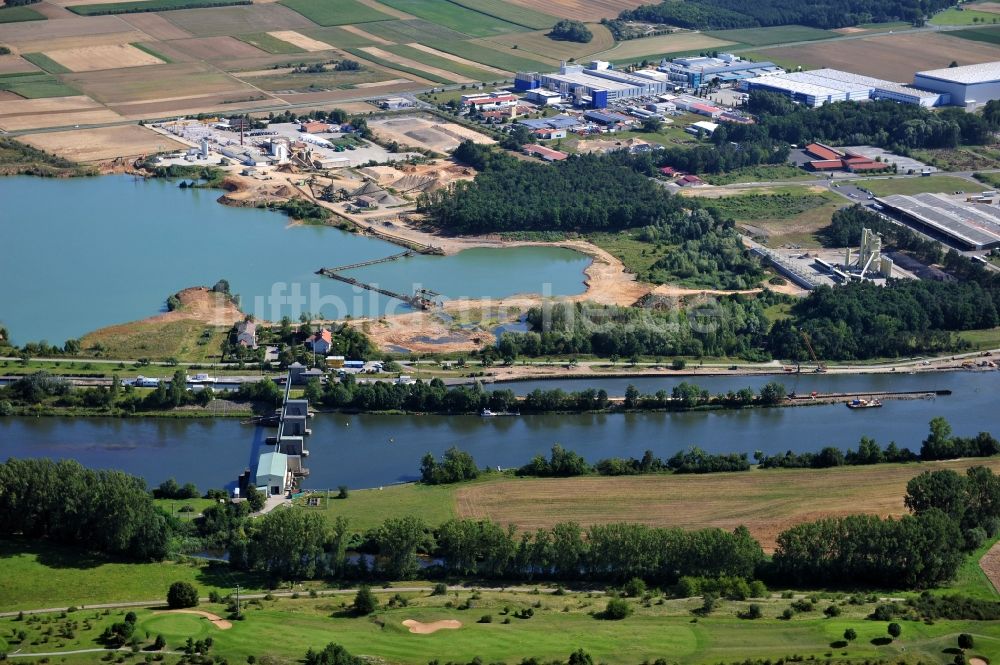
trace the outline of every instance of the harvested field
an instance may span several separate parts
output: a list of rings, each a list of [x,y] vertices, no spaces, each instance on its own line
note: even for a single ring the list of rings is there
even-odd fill
[[[331,50],[332,46],[326,43],[306,36],[300,33],[293,31],[274,31],[266,33],[277,39],[291,44],[305,51],[311,52]]]
[[[131,25],[114,16],[78,17],[49,21],[35,21],[17,24],[0,24],[0,43],[13,47],[20,52],[35,52],[104,44],[127,43],[148,39],[147,35],[134,29]]]
[[[429,149],[441,153],[453,150],[464,140],[469,139],[481,144],[493,144],[494,140],[484,135],[454,123],[447,123],[425,117],[407,116],[377,119],[369,121],[369,126],[375,134],[388,141],[394,140],[401,144]]]
[[[754,46],[759,46],[825,39],[831,38],[836,36],[835,32],[804,26],[792,25],[774,27],[715,31],[706,32],[708,35],[716,38]],[[848,28],[850,30],[865,31],[858,28]]]
[[[221,60],[226,61],[264,56],[265,52],[233,37],[225,36],[217,37],[195,38],[180,40],[176,40],[169,43],[170,47],[190,55],[199,60]]]
[[[38,67],[17,55],[4,55],[0,57],[0,75],[16,73],[36,72],[40,71]]]
[[[351,25],[342,25],[342,30],[346,31],[374,44],[381,45],[389,45],[393,43],[370,33],[357,26]]]
[[[356,99],[360,96],[357,88],[337,90],[322,92],[290,93],[281,93],[276,95],[285,102],[294,104],[313,103],[320,105],[330,103],[337,103],[339,108],[346,108],[348,104],[341,105],[340,102],[347,99]],[[422,88],[427,85],[418,81],[408,81],[401,83],[393,83],[389,81],[384,81],[363,88],[363,94],[374,96],[414,91]],[[376,108],[364,102],[360,102],[356,105],[363,107],[366,112],[373,112]]]
[[[238,39],[270,54],[292,54],[303,53],[304,50],[294,45],[276,38],[268,33],[252,33],[238,36]]]
[[[996,543],[980,560],[980,566],[988,578],[995,589],[1000,593],[1000,543]]]
[[[906,512],[903,502],[906,482],[923,471],[947,468],[963,473],[966,468],[980,464],[1000,471],[1000,459],[982,459],[900,465],[880,465],[819,470],[779,469],[717,474],[619,477],[589,477],[565,479],[508,479],[465,485],[456,490],[456,507],[459,518],[491,519],[530,531],[564,521],[575,521],[583,525],[628,521],[663,527],[674,526],[688,529],[715,527],[731,530],[743,523],[768,552],[774,549],[776,535],[795,524],[830,516],[840,516],[861,512],[880,515],[901,515]]]
[[[553,15],[583,21],[598,21],[602,18],[615,18],[623,10],[635,8],[642,4],[650,4],[641,0],[510,0],[511,3]]]
[[[98,101],[109,104],[170,99],[180,95],[191,97],[198,95],[219,95],[230,94],[234,99],[257,91],[243,83],[206,65],[197,63],[159,65],[155,67],[129,70],[108,70],[64,75],[68,82],[78,87]]]
[[[239,6],[171,11],[163,16],[170,22],[193,35],[200,37],[230,35],[314,27],[316,25],[300,14],[280,4],[272,3]]]
[[[274,98],[262,92],[254,90],[246,93],[234,93],[185,97],[166,100],[156,100],[145,102],[134,102],[110,105],[112,109],[129,119],[139,119],[169,115],[191,115],[212,112],[225,112],[232,109],[233,105],[238,103],[241,108],[253,109],[274,104]]]
[[[447,70],[425,64],[384,50],[378,47],[373,46],[369,47],[362,47],[358,49],[380,60],[395,63],[414,70],[421,71],[431,74],[455,83],[469,83],[474,82],[474,79],[463,76]]]
[[[813,67],[830,67],[895,81],[911,81],[915,71],[948,67],[952,61],[957,61],[959,66],[1000,59],[1000,46],[949,37],[944,34],[914,34],[881,35],[869,38],[840,41],[822,41],[806,45],[774,48],[760,51],[763,56]]]
[[[546,36],[549,29],[523,33],[516,33],[490,38],[486,41],[501,45],[508,49],[515,47],[519,53],[526,53],[552,59],[558,61],[574,59],[580,60],[595,53],[603,52],[613,48],[615,43],[610,31],[604,26],[599,24],[592,24],[588,26],[595,37],[587,44],[565,41],[555,40]]]
[[[79,72],[136,67],[163,64],[163,61],[146,52],[128,44],[104,45],[79,48],[46,51],[45,55],[72,72]]]
[[[318,73],[279,73],[268,76],[254,76],[252,84],[259,89],[278,93],[293,92],[311,92],[349,88],[362,84],[369,84],[376,85],[392,77],[391,75],[379,69],[365,68],[357,71],[329,71]]]
[[[1000,2],[982,2],[969,6],[978,11],[986,12],[991,13],[1000,13]]]
[[[649,57],[658,57],[668,53],[705,49],[713,49],[733,44],[734,42],[715,38],[704,34],[696,33],[680,33],[625,41],[606,51],[594,55],[595,59],[619,61],[630,61],[639,60]]]
[[[92,114],[108,113],[113,120],[121,118],[103,108],[93,100],[85,96],[69,96],[32,99],[23,99],[19,98],[6,101],[0,109],[0,128],[9,131],[76,124],[75,118],[85,117],[101,117]]]
[[[89,110],[81,110],[64,113],[36,114],[6,117],[0,117],[0,128],[9,131],[17,131],[55,127],[66,127],[77,125],[99,124],[120,121],[122,117],[110,110],[103,108]]]
[[[52,132],[24,135],[19,140],[40,149],[77,162],[91,162],[106,161],[121,157],[136,157],[163,151],[173,151],[185,148],[185,145],[147,128],[134,125],[120,126],[62,132]]]
[[[31,9],[41,14],[48,19],[62,19],[71,18],[75,15],[65,8],[51,2],[41,1],[43,2],[33,3]]]
[[[155,39],[160,40],[186,39],[192,36],[191,34],[173,24],[162,16],[154,13],[135,13],[121,16],[122,20]]]

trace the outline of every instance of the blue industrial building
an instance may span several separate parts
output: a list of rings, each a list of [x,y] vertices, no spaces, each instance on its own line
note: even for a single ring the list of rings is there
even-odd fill
[[[613,101],[635,97],[661,94],[673,90],[674,86],[665,73],[652,70],[642,70],[630,73],[615,71],[608,62],[594,61],[588,66],[563,64],[557,73],[543,74],[535,72],[520,72],[515,75],[515,89],[522,92],[542,88],[561,93],[563,99],[572,99],[575,105],[593,108],[605,108]]]

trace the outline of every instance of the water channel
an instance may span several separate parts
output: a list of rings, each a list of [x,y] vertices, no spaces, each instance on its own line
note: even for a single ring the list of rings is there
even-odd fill
[[[400,301],[315,275],[315,270],[398,254],[399,246],[328,227],[289,224],[281,213],[256,209],[237,209],[217,204],[217,190],[180,189],[176,182],[119,176],[91,178],[53,179],[26,177],[0,177],[0,232],[4,249],[0,269],[0,320],[17,344],[44,339],[57,344],[104,326],[145,318],[162,310],[167,296],[189,286],[214,284],[220,277],[229,280],[233,292],[240,295],[242,309],[262,319],[277,320],[306,311],[333,318],[409,311]],[[522,247],[498,249],[471,249],[452,256],[417,256],[352,271],[348,275],[400,293],[412,293],[416,285],[436,291],[448,298],[504,297],[518,293],[578,294],[584,290],[584,271],[591,261],[583,254],[560,248]]]
[[[957,372],[891,376],[880,375],[779,377],[790,389],[832,391],[951,389],[954,394],[929,400],[887,401],[883,408],[851,412],[841,404],[714,412],[559,415],[488,418],[458,416],[318,415],[311,423],[309,476],[304,487],[329,488],[344,484],[354,488],[380,486],[416,478],[421,456],[428,451],[438,454],[454,445],[472,453],[480,466],[517,467],[558,442],[594,460],[610,456],[640,456],[647,448],[664,457],[694,444],[713,452],[751,452],[814,451],[826,445],[854,448],[862,435],[872,436],[884,446],[890,441],[918,450],[932,416],[945,416],[959,436],[997,429],[995,404],[1000,381],[999,372]],[[154,485],[171,476],[203,488],[230,483],[243,468],[253,467],[268,430],[251,428],[230,419],[176,420],[170,419],[0,418],[0,460],[9,456],[71,458],[93,468],[116,468],[139,475]],[[692,379],[714,392],[761,384],[765,377],[703,377]],[[573,383],[545,381],[540,385],[567,389],[604,388],[614,395],[624,390],[619,379],[591,379]],[[645,392],[668,388],[679,380],[631,380]],[[533,386],[509,383],[520,392]]]

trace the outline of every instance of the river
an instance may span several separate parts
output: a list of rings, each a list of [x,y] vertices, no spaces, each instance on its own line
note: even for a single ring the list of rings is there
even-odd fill
[[[648,448],[663,458],[694,444],[713,452],[748,452],[815,451],[826,445],[854,448],[862,435],[872,436],[884,446],[891,441],[918,451],[933,416],[945,416],[962,436],[996,429],[996,392],[1000,385],[999,372],[958,372],[909,375],[803,376],[795,383],[782,376],[787,385],[801,390],[901,390],[952,389],[953,395],[929,400],[887,401],[883,408],[851,412],[843,404],[711,412],[558,415],[491,418],[320,414],[311,423],[308,488],[369,487],[416,479],[421,456],[428,451],[438,455],[453,445],[471,452],[480,466],[519,466],[558,442],[593,461],[608,456],[639,456]],[[177,420],[170,419],[0,418],[0,460],[9,456],[71,458],[93,468],[117,468],[143,477],[152,485],[172,476],[183,482],[195,482],[201,489],[231,483],[244,468],[252,468],[270,430],[258,429],[227,419]],[[701,377],[694,380],[715,392],[755,385],[767,379],[756,377]],[[621,392],[618,378],[559,385],[564,388],[603,387],[613,394]],[[645,392],[674,384],[677,380],[635,380]],[[538,382],[553,388],[561,382]]]
[[[53,179],[26,177],[0,177],[0,229],[5,250],[0,266],[0,323],[9,328],[14,344],[43,340],[58,344],[104,326],[148,317],[162,310],[169,295],[189,286],[214,284],[220,278],[228,279],[244,310],[268,321],[309,311],[331,319],[407,311],[403,302],[315,275],[315,270],[398,254],[399,246],[323,226],[291,225],[283,214],[266,210],[233,208],[217,204],[218,190],[180,189],[176,182],[119,176],[93,178]],[[498,249],[471,249],[452,256],[417,256],[348,272],[350,276],[397,292],[410,293],[418,286],[438,292],[448,298],[504,297],[518,293],[577,294],[583,292],[588,256],[564,248],[521,247]]]

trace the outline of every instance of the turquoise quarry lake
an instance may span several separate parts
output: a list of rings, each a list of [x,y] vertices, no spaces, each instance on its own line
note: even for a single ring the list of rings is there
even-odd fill
[[[0,178],[0,322],[8,328],[15,343],[43,340],[59,344],[101,327],[147,317],[163,310],[168,295],[190,286],[209,285],[224,277],[240,297],[242,310],[271,321],[308,311],[332,318],[408,312],[403,302],[315,275],[315,270],[398,254],[399,246],[327,227],[293,225],[280,213],[255,209],[236,209],[217,204],[218,190],[179,189],[176,182],[138,179],[127,175],[94,178],[50,179],[27,177]],[[450,257],[418,256],[352,271],[348,275],[399,293],[411,293],[416,286],[434,290],[449,298],[501,298],[520,293],[577,294],[584,291],[584,272],[591,258],[563,248],[522,247],[498,249],[471,249]]]

